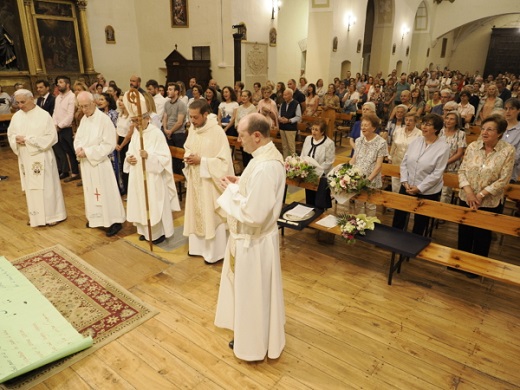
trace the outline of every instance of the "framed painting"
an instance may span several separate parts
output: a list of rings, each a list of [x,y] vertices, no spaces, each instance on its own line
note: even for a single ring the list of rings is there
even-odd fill
[[[172,27],[176,28],[179,27],[189,27],[188,6],[188,0],[171,0],[171,13]]]
[[[78,45],[78,34],[77,27],[73,20],[62,20],[37,18],[37,27],[40,38],[40,48],[46,72],[51,73],[81,72]]]

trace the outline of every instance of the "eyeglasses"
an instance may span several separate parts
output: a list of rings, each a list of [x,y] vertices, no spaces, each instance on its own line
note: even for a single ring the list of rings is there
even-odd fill
[[[434,126],[434,124],[429,122],[425,122],[421,124],[421,126],[425,126],[432,127]]]
[[[493,132],[498,130],[496,129],[487,127],[483,127],[481,130],[481,132]]]
[[[79,108],[82,109],[90,108],[91,107],[93,103],[90,103],[86,105],[78,105]]]

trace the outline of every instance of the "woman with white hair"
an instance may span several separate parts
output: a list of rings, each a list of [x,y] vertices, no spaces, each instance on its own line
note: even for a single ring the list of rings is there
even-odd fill
[[[354,123],[348,137],[349,143],[352,149],[351,153],[351,157],[355,156],[354,155],[355,147],[355,143],[357,139],[361,136],[361,121],[359,120]],[[376,107],[373,102],[367,102],[363,104],[362,109],[362,115],[365,115],[369,113],[374,113],[375,115]]]

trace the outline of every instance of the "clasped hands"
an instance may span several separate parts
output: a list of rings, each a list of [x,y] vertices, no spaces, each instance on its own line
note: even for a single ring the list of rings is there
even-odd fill
[[[195,154],[191,154],[189,155],[184,157],[184,162],[189,165],[196,165],[200,164],[201,160],[201,157]]]
[[[17,135],[16,138],[16,143],[21,145],[25,145],[25,139],[26,137],[21,135]]]
[[[411,186],[407,183],[402,184],[404,185],[407,194],[408,193],[410,195],[416,195],[420,193],[420,192],[417,186]]]

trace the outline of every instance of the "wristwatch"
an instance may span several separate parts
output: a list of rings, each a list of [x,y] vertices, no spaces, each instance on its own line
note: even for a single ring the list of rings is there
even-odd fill
[[[479,195],[483,198],[485,198],[485,195],[481,192],[479,192]]]

